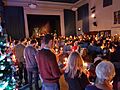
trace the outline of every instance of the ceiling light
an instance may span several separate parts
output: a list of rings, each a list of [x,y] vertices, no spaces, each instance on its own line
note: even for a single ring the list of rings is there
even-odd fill
[[[95,13],[94,13],[90,16],[93,18],[95,18]]]
[[[77,9],[77,7],[73,7],[72,10],[72,11],[76,11]]]
[[[37,5],[33,3],[29,3],[31,4],[28,4],[29,8],[34,9],[38,6]]]

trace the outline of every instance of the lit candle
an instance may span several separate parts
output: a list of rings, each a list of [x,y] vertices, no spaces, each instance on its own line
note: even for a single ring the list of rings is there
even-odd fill
[[[66,65],[67,63],[68,58],[66,57],[65,56],[63,64]]]
[[[56,47],[55,52],[57,55],[58,53],[58,49]]]
[[[86,67],[89,65],[86,63],[82,64]]]
[[[60,50],[63,50],[63,47],[61,47]]]
[[[12,56],[12,61],[15,62],[16,62],[16,58],[14,54]]]

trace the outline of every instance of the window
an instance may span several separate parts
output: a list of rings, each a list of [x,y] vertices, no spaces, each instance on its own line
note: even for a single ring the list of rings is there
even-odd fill
[[[118,12],[114,12],[114,24],[117,24]]]
[[[112,0],[103,0],[103,7],[104,7],[112,5]]]
[[[114,13],[114,24],[120,24],[120,10],[115,12]]]
[[[120,9],[118,12],[118,24],[120,24]]]

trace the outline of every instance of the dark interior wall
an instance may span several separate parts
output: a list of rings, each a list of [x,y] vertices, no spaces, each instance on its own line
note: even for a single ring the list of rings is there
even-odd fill
[[[89,4],[88,3],[84,5],[82,5],[82,6],[78,8],[77,12],[78,14],[77,13],[78,19],[78,21],[81,20],[83,21],[82,25],[82,29],[84,33],[88,33],[89,31]]]
[[[3,4],[2,0],[0,0],[0,35],[1,37],[1,32],[5,33],[4,30],[4,25],[3,27],[4,23],[3,25],[4,18],[3,20],[4,10],[4,2]]]
[[[1,18],[3,14],[4,4],[2,1],[3,0],[0,0],[0,16]]]
[[[27,17],[28,22],[29,36],[31,37],[34,33],[35,30],[33,29],[38,28],[39,29],[39,33],[44,32],[44,29],[50,29],[46,31],[49,33],[58,33],[56,34],[60,36],[61,35],[60,22],[60,16],[58,15],[34,15],[28,14]],[[49,26],[46,27],[46,24],[49,23]]]
[[[6,6],[5,9],[5,25],[6,31],[9,37],[13,38],[14,39],[18,39],[25,38],[25,30],[24,26],[25,28],[24,23],[24,18],[23,7],[13,6]]]
[[[65,8],[64,12],[64,16],[65,30],[65,35],[67,36],[72,35],[76,35],[76,27],[75,16],[75,12],[71,10],[66,10]]]

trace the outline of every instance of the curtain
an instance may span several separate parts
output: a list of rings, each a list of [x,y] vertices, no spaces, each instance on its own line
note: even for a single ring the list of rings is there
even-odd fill
[[[88,3],[78,8],[77,13],[78,13],[77,17],[78,15],[78,21],[81,20],[82,20],[83,24],[82,22],[82,29],[84,33],[88,33],[89,31],[89,4]]]
[[[6,6],[5,9],[5,25],[6,31],[8,35],[8,37],[11,37],[13,39],[20,39],[25,38],[25,30],[24,26],[25,28],[24,23],[24,18],[23,7],[13,6]]]
[[[65,24],[64,22],[65,26],[65,35],[67,36],[72,35],[76,35],[76,27],[75,29],[76,25],[75,16],[75,11],[65,9],[64,12],[64,20]]]

